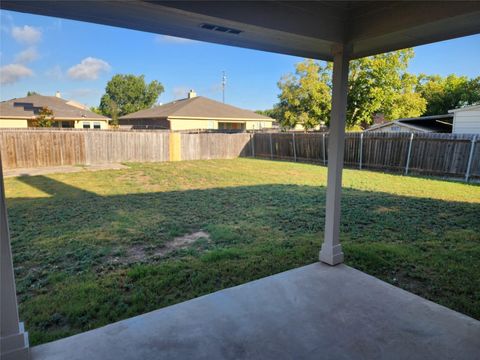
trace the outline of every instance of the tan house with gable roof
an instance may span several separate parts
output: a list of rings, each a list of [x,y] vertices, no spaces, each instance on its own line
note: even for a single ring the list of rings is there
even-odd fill
[[[22,98],[16,98],[9,100],[0,102],[0,128],[22,128],[35,127],[35,121],[40,112],[43,108],[47,108],[53,112],[54,122],[54,127],[69,128],[100,129],[108,129],[108,122],[110,119],[102,115],[97,114],[89,110],[86,106],[71,100],[62,99],[57,91],[56,96],[45,96],[36,94]]]
[[[148,129],[193,130],[201,129],[248,130],[256,130],[266,128],[271,128],[274,119],[254,112],[249,110],[242,109],[229,105],[201,96],[196,96],[195,91],[190,91],[187,98],[175,101],[148,109],[143,110],[120,117],[119,122],[120,128],[137,129]]]

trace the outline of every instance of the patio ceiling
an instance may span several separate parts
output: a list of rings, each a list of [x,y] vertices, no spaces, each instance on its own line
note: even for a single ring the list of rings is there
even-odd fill
[[[480,1],[445,1],[441,2],[413,1],[221,1],[74,1],[21,1],[3,0],[0,5],[2,9],[59,17],[199,40],[228,45],[325,60],[332,60],[332,46],[339,43],[352,45],[351,59],[433,42],[480,33]]]

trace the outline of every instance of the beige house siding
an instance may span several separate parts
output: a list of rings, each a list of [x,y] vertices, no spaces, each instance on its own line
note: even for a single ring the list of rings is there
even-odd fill
[[[122,129],[152,129],[150,128],[157,129],[169,129],[170,125],[169,121],[165,118],[146,118],[144,119],[119,119],[119,128]]]
[[[214,130],[219,129],[219,123],[226,123],[241,124],[241,128],[248,130],[256,130],[264,128],[272,128],[272,121],[235,120],[229,119],[207,119],[175,118],[162,119],[158,118],[159,119],[120,119],[119,123],[119,127],[124,129],[156,127],[161,127],[175,131],[190,130]]]
[[[176,131],[177,130],[183,130],[206,129],[218,129],[218,123],[213,120],[202,119],[204,120],[197,119],[193,120],[194,119],[169,119],[170,125],[170,130]]]
[[[0,119],[0,128],[27,128],[28,126],[28,121],[25,119]]]
[[[294,128],[293,129],[293,130],[298,131],[305,131],[305,129],[303,125],[304,124],[296,124]],[[318,125],[313,128],[309,130],[317,130],[317,131],[321,129],[321,126],[319,125]]]
[[[247,130],[255,130],[272,127],[272,121],[263,121],[224,119],[198,119],[176,118],[175,119],[169,118],[170,124],[170,129],[174,131],[178,130],[213,129],[219,129],[219,123],[230,123],[241,124]]]
[[[84,119],[86,120],[75,120],[74,128],[78,129],[82,129],[84,128],[84,124],[89,124],[90,128],[90,129],[94,129],[94,125],[100,125],[100,129],[107,129],[109,128],[108,123],[107,121],[101,120],[88,120]]]
[[[267,128],[272,128],[273,121],[249,121],[245,124],[247,125],[246,128],[248,130],[257,130]]]
[[[94,129],[94,124],[100,125],[100,129],[109,129],[108,122],[105,120],[101,120],[97,119],[93,120],[72,120],[58,119],[58,118],[54,120],[60,123],[63,122],[74,122],[74,128],[79,129],[83,129],[83,123],[85,122],[90,124],[90,128]],[[25,119],[0,119],[0,128],[29,128],[29,120]]]

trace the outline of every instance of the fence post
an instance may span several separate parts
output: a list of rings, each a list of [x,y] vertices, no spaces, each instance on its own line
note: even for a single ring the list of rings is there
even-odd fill
[[[272,133],[270,132],[269,134],[270,144],[271,160],[273,160],[273,152],[272,137]]]
[[[359,148],[360,146],[359,153],[359,169],[362,169],[362,163],[363,157],[362,159],[363,153],[363,139],[364,133],[362,132],[360,136],[360,141]]]
[[[469,157],[468,161],[467,166],[465,177],[465,182],[468,182],[470,176],[471,166],[473,160],[474,150],[477,138],[477,135],[474,135],[471,141],[471,145]]]
[[[254,130],[251,134],[251,149],[252,157],[255,158],[255,154],[254,141],[254,133],[255,135]]]
[[[292,133],[293,147],[294,158],[294,162],[298,161],[297,160],[296,151],[295,134],[295,133]]]
[[[325,137],[325,133],[323,133],[323,139],[322,143],[323,147],[323,163],[325,167],[326,164],[326,154]]]
[[[406,162],[405,171],[405,175],[408,175],[409,166],[411,153],[412,145],[414,134],[415,133],[411,133],[408,150]]]

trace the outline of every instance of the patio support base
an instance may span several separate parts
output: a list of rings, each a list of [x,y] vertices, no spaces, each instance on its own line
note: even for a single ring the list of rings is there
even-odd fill
[[[24,324],[20,322],[19,327],[19,333],[3,337],[1,337],[1,352],[0,356],[2,360],[29,360],[29,346],[28,333],[24,331]]]
[[[325,225],[325,235],[324,242],[321,249],[319,260],[330,265],[336,265],[343,262],[344,257],[340,243],[339,235],[340,229],[340,204],[342,181],[342,175],[344,155],[345,123],[347,100],[349,57],[349,53],[344,45],[339,45],[333,49],[334,58],[333,77],[332,104],[331,115],[329,128],[328,159],[328,168],[327,191]]]

